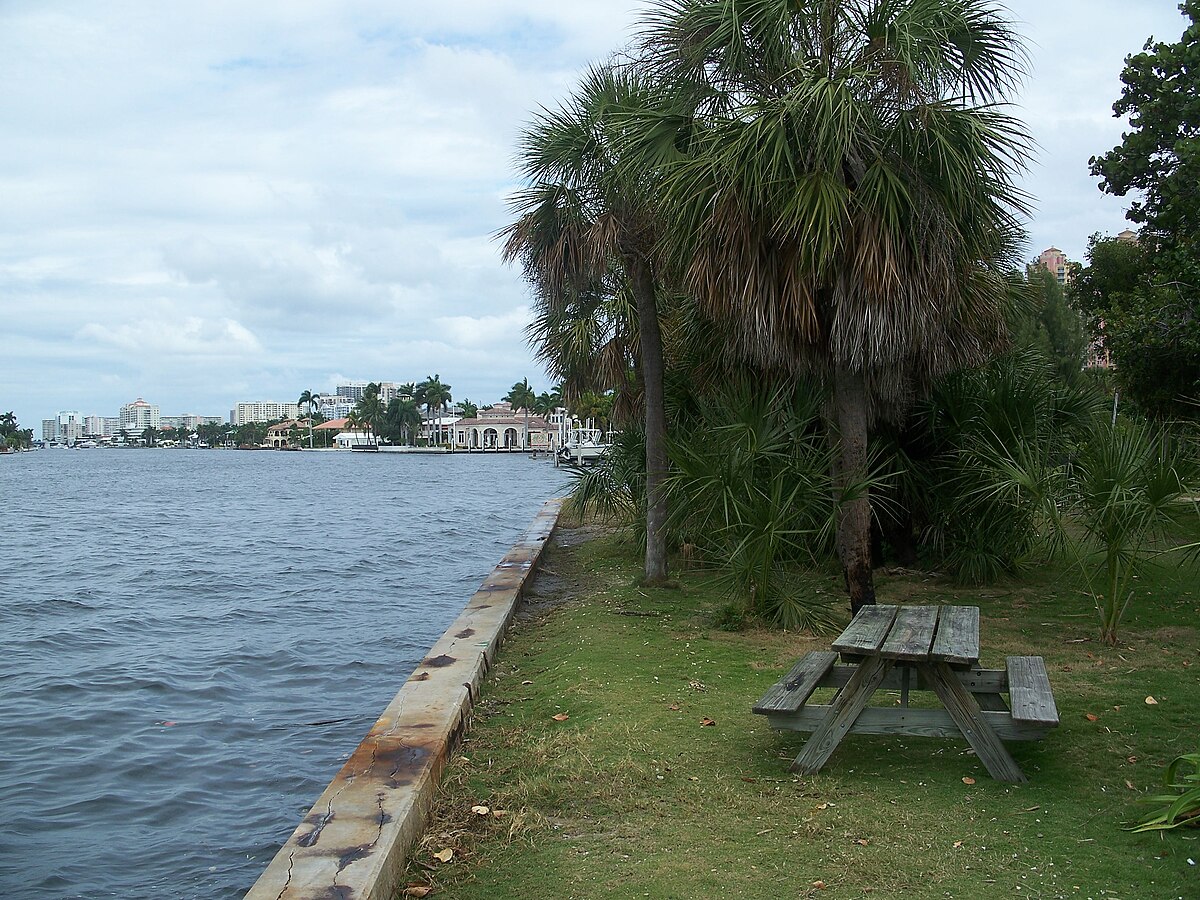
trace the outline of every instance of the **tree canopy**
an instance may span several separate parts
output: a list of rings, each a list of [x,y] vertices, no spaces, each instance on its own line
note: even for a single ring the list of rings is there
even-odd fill
[[[1200,191],[1200,94],[1196,75],[1200,70],[1200,0],[1185,0],[1179,8],[1189,22],[1177,42],[1147,40],[1142,52],[1128,57],[1121,76],[1123,91],[1113,107],[1115,117],[1128,116],[1130,127],[1119,145],[1090,161],[1092,174],[1101,177],[1100,190],[1119,196],[1135,194],[1126,217],[1141,226],[1136,245],[1095,235],[1089,245],[1088,262],[1074,290],[1078,305],[1092,318],[1114,360],[1118,383],[1145,411],[1158,416],[1197,415],[1196,399],[1200,394]]]

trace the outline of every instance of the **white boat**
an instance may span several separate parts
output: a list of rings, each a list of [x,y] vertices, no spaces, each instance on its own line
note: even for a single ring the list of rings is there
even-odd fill
[[[589,428],[571,428],[564,436],[562,445],[558,451],[558,461],[574,465],[584,465],[592,463],[604,456],[610,448],[609,437],[599,429]]]

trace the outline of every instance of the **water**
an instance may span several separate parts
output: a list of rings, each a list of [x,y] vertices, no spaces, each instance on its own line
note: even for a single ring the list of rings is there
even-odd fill
[[[247,890],[419,661],[549,497],[561,492],[563,478],[549,463],[518,456],[449,456],[158,450],[54,451],[0,457],[0,802],[0,898],[238,898]]]

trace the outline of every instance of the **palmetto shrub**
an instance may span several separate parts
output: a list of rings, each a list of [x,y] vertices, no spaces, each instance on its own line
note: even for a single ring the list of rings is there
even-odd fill
[[[734,599],[751,615],[761,616],[787,628],[822,627],[830,618],[826,597],[795,590],[793,574],[797,566],[808,566],[831,557],[836,511],[831,475],[831,452],[820,417],[822,397],[806,384],[765,387],[747,379],[736,379],[697,401],[689,413],[677,423],[668,440],[672,469],[668,484],[670,530],[677,540],[693,546],[699,556],[718,565]]]
[[[1086,386],[1067,385],[1053,378],[1046,363],[1035,354],[1005,355],[986,366],[947,378],[917,410],[914,444],[922,450],[918,458],[910,458],[908,484],[912,495],[902,501],[917,507],[915,518],[924,525],[922,539],[934,562],[965,583],[988,583],[1048,558],[1062,543],[1061,511],[1067,492],[1068,464],[1102,411],[1102,398]]]
[[[1194,443],[1170,428],[1146,420],[1113,424],[1097,423],[1070,466],[1070,511],[1085,535],[1077,553],[1100,620],[1102,640],[1111,645],[1117,642],[1117,628],[1133,596],[1132,585],[1151,548],[1168,548],[1167,538],[1185,517],[1195,519],[1195,500],[1190,496],[1200,482],[1200,464]]]

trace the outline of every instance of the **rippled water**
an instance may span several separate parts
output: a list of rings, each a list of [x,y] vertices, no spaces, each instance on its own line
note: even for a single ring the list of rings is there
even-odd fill
[[[0,797],[0,897],[29,898],[223,898],[243,895],[418,662],[564,479],[549,463],[513,456],[57,450],[0,458]]]

